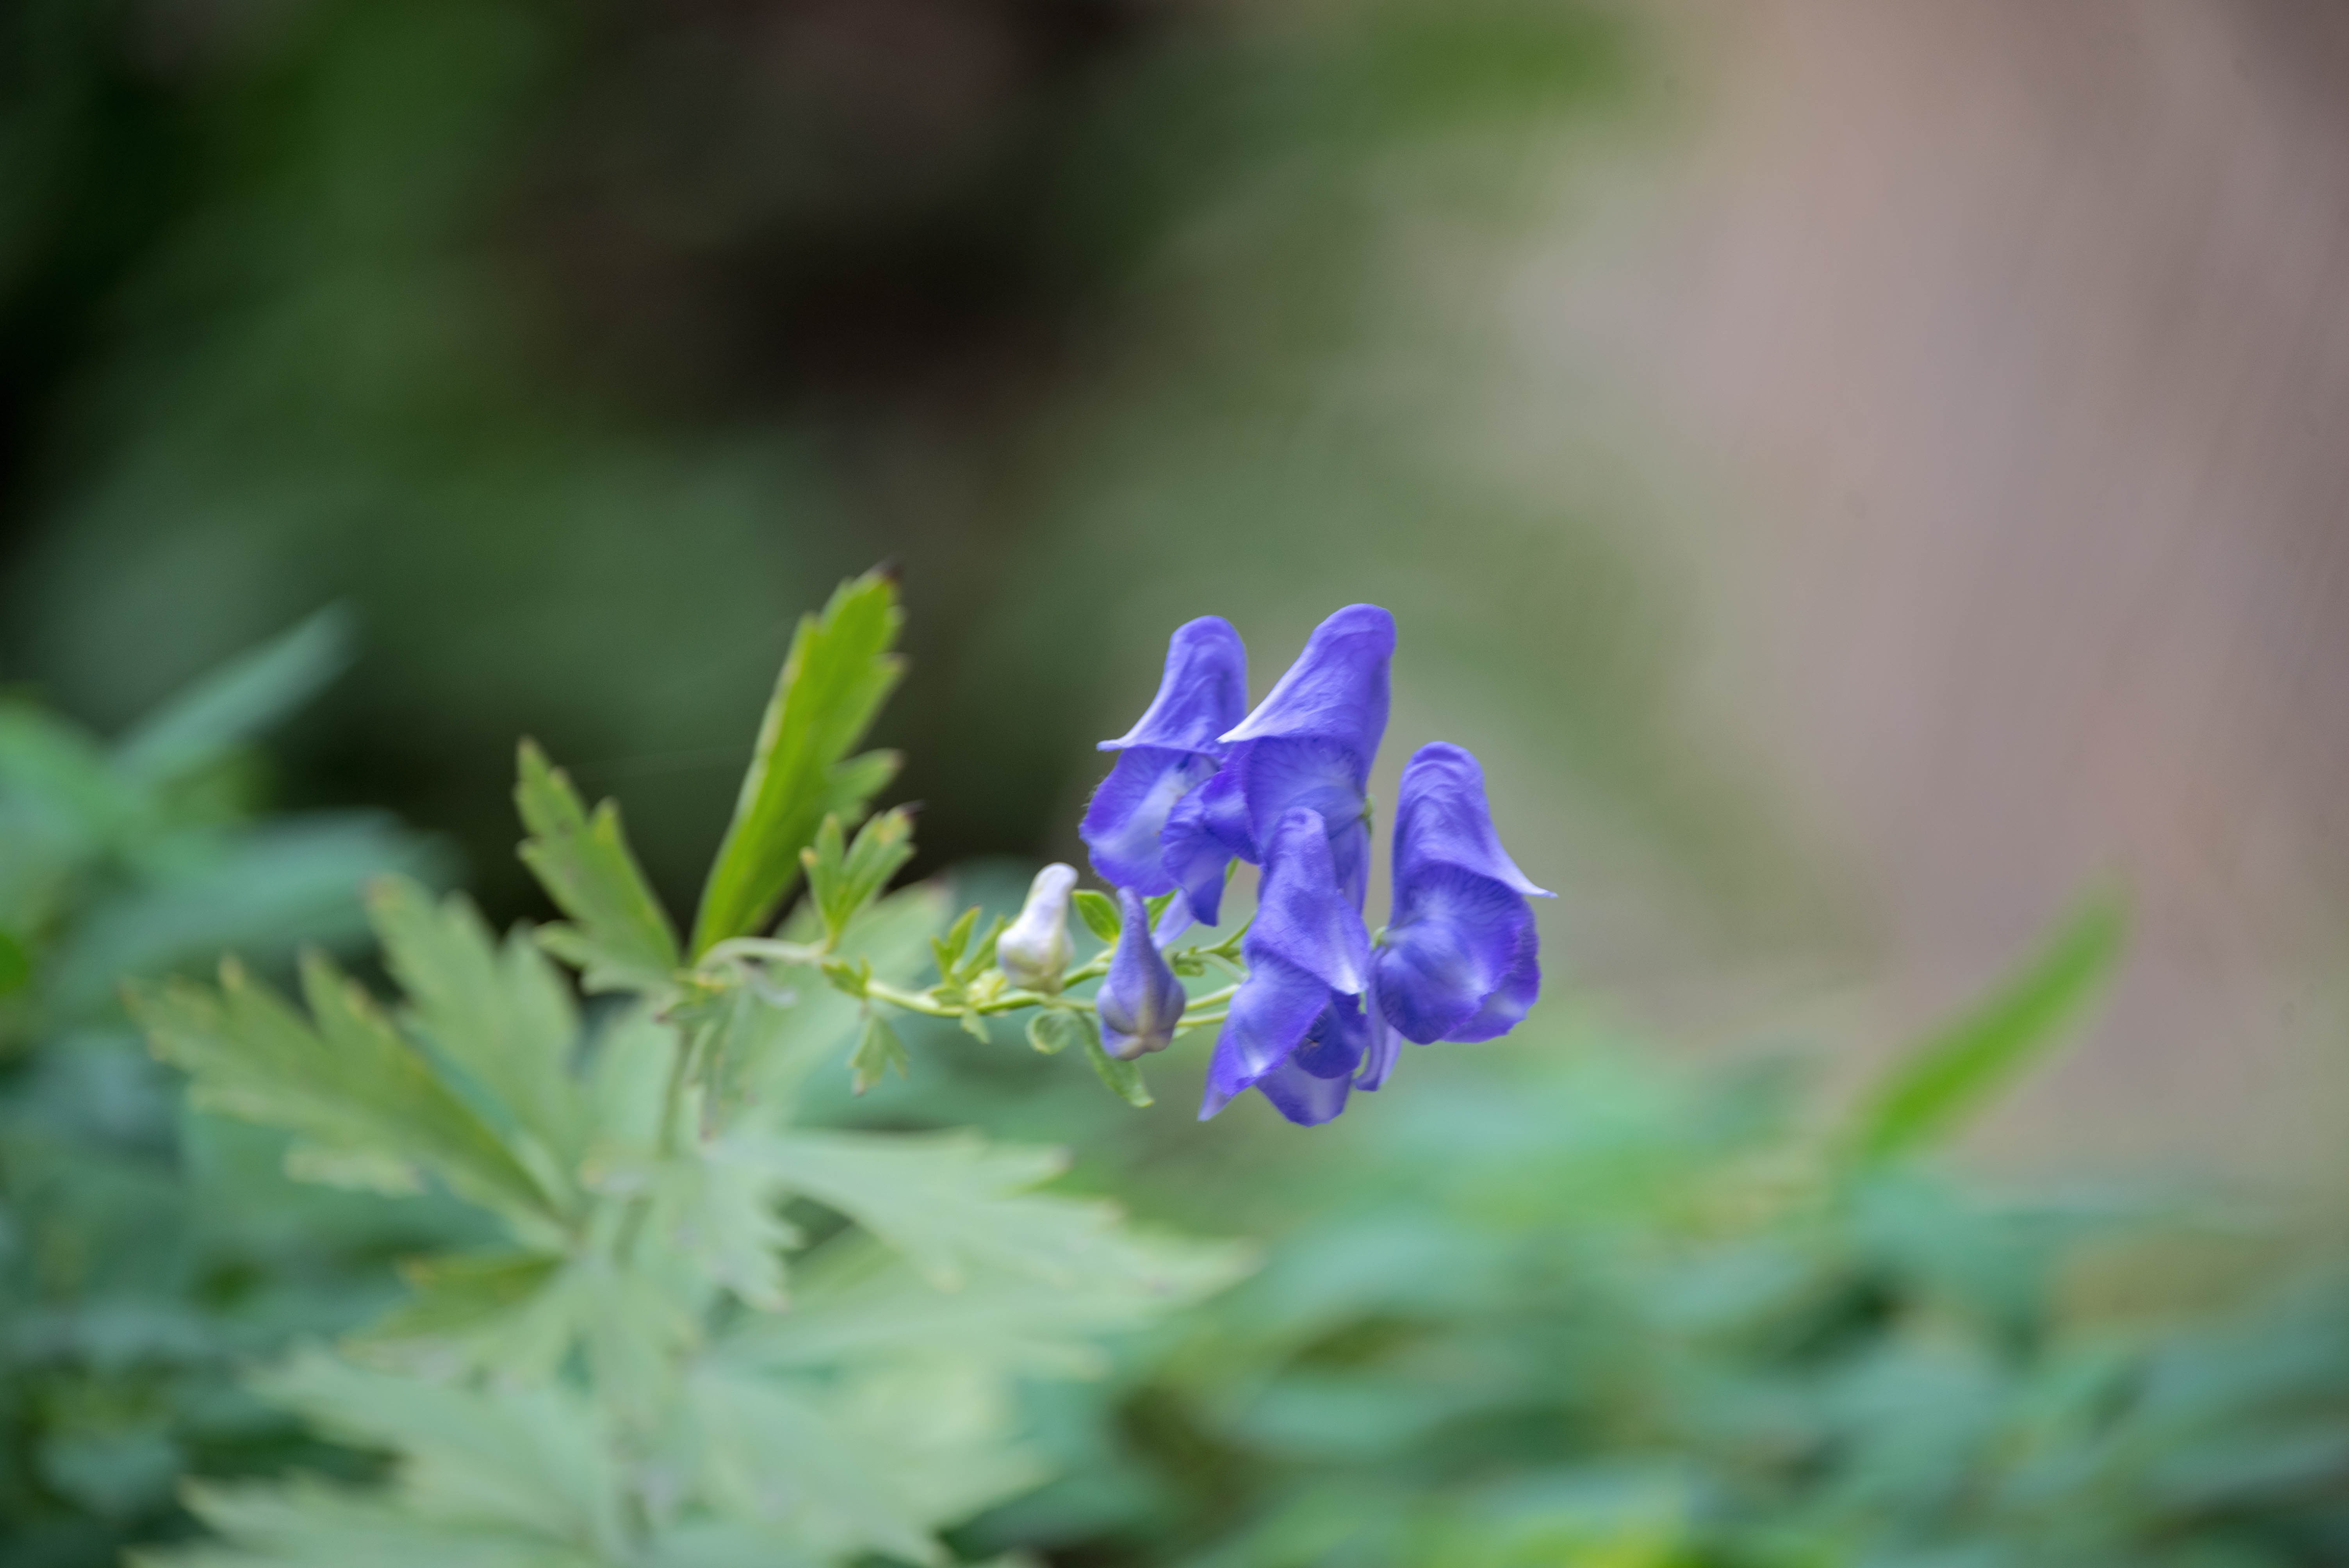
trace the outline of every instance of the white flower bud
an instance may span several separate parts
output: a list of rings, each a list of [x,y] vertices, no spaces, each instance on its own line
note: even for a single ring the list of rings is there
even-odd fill
[[[1000,934],[996,949],[997,963],[1016,987],[1049,993],[1057,992],[1073,954],[1066,922],[1078,873],[1071,866],[1055,861],[1037,872],[1019,917]]]

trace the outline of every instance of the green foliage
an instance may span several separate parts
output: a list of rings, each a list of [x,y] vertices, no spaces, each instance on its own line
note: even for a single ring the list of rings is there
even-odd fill
[[[894,580],[876,572],[842,585],[821,614],[802,617],[762,721],[734,813],[704,890],[692,944],[697,956],[722,940],[753,934],[771,919],[801,874],[801,856],[828,814],[853,820],[895,772],[895,758],[886,752],[848,758],[901,674],[902,663],[890,652],[902,622]]]
[[[1976,1006],[1904,1056],[1903,1067],[1880,1087],[1857,1121],[1853,1144],[1860,1158],[1879,1159],[1913,1150],[1942,1135],[2054,1046],[2115,972],[2124,947],[2127,918],[2119,903],[2106,897],[2087,903],[2023,968]]]
[[[497,943],[462,897],[435,902],[397,879],[377,890],[370,913],[403,1002],[385,1009],[319,957],[304,965],[305,1016],[231,965],[216,989],[179,983],[143,992],[138,1005],[159,1054],[187,1071],[195,1101],[295,1135],[291,1169],[308,1178],[412,1191],[427,1181],[486,1212],[501,1239],[412,1262],[408,1300],[337,1351],[305,1354],[263,1382],[263,1391],[338,1440],[390,1456],[388,1486],[370,1492],[297,1480],[203,1488],[192,1504],[223,1540],[170,1559],[220,1565],[386,1563],[419,1553],[479,1564],[853,1563],[874,1553],[924,1564],[948,1560],[940,1532],[1044,1479],[1040,1458],[1019,1439],[1014,1398],[1032,1375],[1096,1366],[1097,1338],[1213,1289],[1235,1272],[1228,1250],[1137,1236],[1104,1203],[1034,1192],[1064,1165],[1057,1152],[950,1135],[828,1131],[800,1124],[801,1086],[849,1056],[861,1087],[906,1057],[871,1001],[913,965],[939,923],[934,891],[880,892],[910,852],[904,812],[885,814],[843,848],[837,814],[859,809],[873,770],[840,760],[894,675],[888,584],[862,579],[802,630],[711,885],[718,932],[767,919],[779,850],[809,848],[812,900],[776,937],[711,942],[685,971],[607,806],[591,812],[533,750],[522,758],[527,858],[572,923]],[[541,950],[620,997],[583,1016]],[[973,985],[993,944],[963,921],[951,965]]]
[[[237,1390],[235,1367],[296,1335],[347,1328],[392,1295],[391,1255],[454,1234],[448,1212],[304,1191],[280,1175],[275,1140],[183,1111],[169,1074],[148,1058],[115,999],[118,980],[208,965],[232,943],[264,970],[281,967],[297,941],[344,942],[360,930],[359,889],[371,875],[427,863],[420,843],[371,813],[256,819],[253,741],[334,675],[345,658],[342,620],[328,614],[229,665],[108,744],[22,698],[0,699],[0,1531],[5,1561],[58,1568],[113,1563],[122,1543],[185,1531],[173,1492],[182,1474],[233,1476],[322,1455],[291,1420]]]
[[[1064,1404],[1057,1443],[1085,1469],[988,1522],[986,1539],[1040,1542],[1119,1568],[1419,1568],[1423,1565],[1651,1564],[1655,1568],[2323,1568],[2349,1553],[2349,1514],[2337,1483],[2349,1453],[2349,1275],[2318,1275],[2286,1290],[2243,1276],[2229,1310],[2198,1316],[2083,1315],[2072,1305],[2085,1264],[2118,1267],[2162,1237],[2151,1207],[2075,1194],[2007,1199],[1914,1164],[1857,1164],[1806,1109],[1807,1078],[1785,1061],[1690,1068],[1555,1018],[1531,1039],[1476,1061],[1411,1056],[1397,1088],[1325,1130],[1235,1160],[1227,1146],[1150,1175],[1181,1212],[1285,1234],[1262,1272],[1187,1319],[1181,1346],[1107,1408]]]

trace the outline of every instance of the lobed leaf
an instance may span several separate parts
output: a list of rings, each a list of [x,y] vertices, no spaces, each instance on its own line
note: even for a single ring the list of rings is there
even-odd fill
[[[224,964],[217,992],[181,981],[132,995],[133,1010],[160,1057],[190,1073],[191,1099],[202,1108],[284,1129],[300,1139],[288,1165],[304,1177],[389,1191],[415,1191],[420,1171],[432,1173],[466,1199],[526,1222],[556,1217],[546,1192],[495,1131],[440,1078],[428,1059],[320,954],[305,957],[302,980],[316,1026],[233,963]]]
[[[581,970],[586,989],[659,995],[670,990],[682,960],[674,929],[627,846],[616,803],[605,799],[589,815],[565,773],[551,767],[536,744],[525,740],[521,747],[516,800],[528,834],[519,854],[572,923],[546,927],[537,938],[555,956]]]
[[[771,919],[801,875],[801,851],[812,843],[827,812],[852,820],[894,771],[895,759],[880,753],[847,759],[901,674],[902,663],[891,651],[902,620],[894,582],[875,572],[843,583],[821,614],[802,618],[764,717],[732,818],[704,891],[690,944],[696,956],[725,939],[756,933]]]
[[[568,1161],[575,1158],[585,1135],[585,1109],[569,1068],[580,1026],[569,990],[541,952],[520,929],[498,944],[468,898],[453,894],[436,907],[423,889],[404,878],[386,878],[374,886],[368,903],[388,968],[406,992],[411,1025],[448,1058],[468,1073],[548,1150]]]
[[[796,1130],[741,1142],[733,1156],[773,1174],[784,1186],[846,1214],[901,1253],[934,1283],[951,1288],[971,1267],[988,1266],[1058,1283],[1078,1277],[1116,1215],[1109,1204],[1033,1193],[1029,1190],[1061,1173],[1066,1161],[1058,1150],[987,1144],[973,1133],[876,1134]]]

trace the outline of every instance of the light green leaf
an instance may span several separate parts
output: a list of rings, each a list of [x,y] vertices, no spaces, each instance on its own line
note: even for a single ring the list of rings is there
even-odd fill
[[[304,1416],[326,1436],[401,1455],[398,1493],[415,1514],[533,1533],[551,1542],[570,1542],[621,1562],[623,1540],[618,1513],[625,1490],[615,1469],[613,1433],[595,1407],[557,1383],[532,1388],[473,1388],[364,1368],[331,1356],[310,1351],[257,1381],[263,1395]]]
[[[330,605],[266,644],[228,661],[139,723],[116,747],[116,761],[128,776],[148,781],[174,778],[252,738],[300,707],[347,666],[351,655],[351,617],[342,607]]]
[[[399,1307],[346,1344],[349,1352],[364,1362],[442,1378],[475,1369],[491,1371],[507,1383],[537,1384],[554,1377],[576,1336],[579,1304],[560,1254],[531,1251],[456,1254],[409,1261],[400,1269],[413,1294]]]
[[[1053,1055],[1083,1040],[1088,1033],[1085,1022],[1076,1015],[1065,1010],[1040,1007],[1030,1017],[1026,1031],[1030,1046],[1041,1054]]]
[[[1111,1056],[1102,1046],[1097,1021],[1092,1014],[1077,1016],[1081,1027],[1079,1036],[1087,1057],[1103,1083],[1128,1103],[1139,1109],[1155,1102],[1143,1077],[1138,1061],[1127,1060]]]
[[[1859,1158],[1874,1160],[1908,1152],[1947,1134],[2025,1068],[2061,1040],[2113,973],[2125,944],[2127,914],[2118,900],[2102,896],[2086,903],[2032,958],[1983,1001],[1910,1049],[1865,1103],[1853,1129],[1852,1148]]]
[[[947,1556],[930,1531],[931,1522],[903,1493],[889,1453],[869,1446],[812,1399],[775,1383],[705,1373],[693,1380],[693,1407],[702,1429],[703,1487],[722,1508],[784,1526],[809,1544],[822,1560],[842,1560],[877,1551],[922,1564],[943,1564]]]
[[[131,1568],[609,1568],[610,1558],[574,1543],[498,1522],[424,1516],[378,1491],[335,1486],[306,1479],[281,1484],[199,1485],[188,1488],[190,1507],[222,1539],[129,1555]]]
[[[849,1061],[853,1076],[853,1092],[861,1096],[883,1080],[892,1068],[902,1078],[910,1078],[909,1059],[904,1045],[892,1027],[878,1013],[867,1013],[857,1046]]]
[[[305,956],[302,976],[315,1026],[233,963],[224,965],[218,992],[179,981],[134,995],[134,1010],[159,1056],[190,1073],[191,1097],[198,1107],[290,1130],[299,1138],[300,1172],[317,1179],[353,1181],[389,1190],[414,1190],[419,1169],[437,1175],[460,1195],[524,1222],[553,1219],[555,1213],[536,1181],[501,1140],[436,1074],[428,1060],[323,955]]]
[[[550,766],[534,742],[521,745],[517,803],[528,834],[520,855],[573,923],[546,927],[537,936],[550,953],[582,971],[584,983],[590,991],[626,990],[657,995],[671,989],[681,959],[675,932],[626,844],[617,805],[606,799],[589,816],[566,775]]]
[[[992,1267],[967,1270],[956,1289],[940,1290],[901,1256],[872,1241],[853,1237],[828,1244],[801,1267],[790,1312],[742,1320],[717,1349],[722,1358],[759,1370],[822,1369],[861,1361],[888,1362],[915,1351],[946,1351],[1007,1372],[1089,1376],[1103,1367],[1099,1341],[1105,1336],[1138,1327],[1227,1285],[1247,1271],[1252,1261],[1244,1248],[1147,1235],[1122,1227],[1101,1235],[1072,1271],[1057,1281]]]
[[[1072,895],[1075,907],[1087,928],[1104,944],[1115,944],[1122,930],[1123,918],[1117,903],[1098,890],[1080,889]]]
[[[1117,1214],[1109,1204],[1028,1192],[1065,1169],[1065,1157],[1056,1149],[989,1145],[972,1133],[888,1134],[795,1130],[744,1141],[734,1155],[778,1177],[785,1186],[848,1215],[907,1258],[932,1282],[951,1288],[970,1267],[989,1266],[1059,1283],[1079,1277]]]
[[[803,616],[766,712],[734,814],[706,886],[694,929],[692,951],[697,955],[721,940],[754,933],[771,919],[801,875],[800,851],[812,841],[828,811],[850,819],[861,813],[864,798],[854,792],[877,789],[887,774],[870,757],[845,761],[901,673],[902,661],[890,653],[902,620],[894,583],[877,573],[843,583],[820,615]]]
[[[518,930],[500,947],[469,900],[454,894],[436,906],[422,888],[406,879],[387,878],[370,891],[369,906],[388,967],[407,994],[412,1025],[444,1056],[475,1078],[519,1123],[566,1164],[576,1158],[585,1134],[585,1113],[569,1066],[580,1026],[569,991],[542,953]]]

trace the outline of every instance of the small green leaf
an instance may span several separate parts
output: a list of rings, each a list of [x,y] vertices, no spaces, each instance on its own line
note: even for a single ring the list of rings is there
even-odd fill
[[[521,847],[520,855],[573,924],[544,927],[537,935],[545,950],[583,971],[584,983],[590,991],[627,990],[657,995],[671,988],[681,960],[674,929],[647,882],[626,841],[616,804],[606,799],[589,816],[565,774],[551,766],[535,744],[525,740],[521,747],[517,803],[529,837]]]
[[[1027,1037],[1031,1046],[1041,1054],[1053,1055],[1081,1040],[1086,1033],[1086,1026],[1075,1013],[1055,1008],[1039,1008],[1030,1017],[1027,1026]]]
[[[931,940],[931,946],[941,981],[950,981],[968,944],[980,913],[979,907],[973,906],[959,916],[945,934]]]
[[[1078,890],[1073,896],[1075,906],[1086,927],[1104,944],[1115,944],[1122,930],[1122,916],[1117,903],[1108,896],[1095,890]]]
[[[23,944],[5,930],[0,930],[0,998],[25,989],[30,984],[33,972],[31,959]]]
[[[868,1013],[857,1045],[850,1058],[854,1092],[860,1097],[881,1081],[893,1068],[901,1078],[910,1078],[910,1060],[900,1038],[887,1022],[876,1014]]]
[[[800,851],[812,842],[827,811],[851,818],[861,811],[864,792],[877,789],[893,765],[864,757],[846,759],[902,672],[902,661],[891,653],[902,619],[894,583],[877,573],[843,583],[820,615],[803,616],[766,712],[732,819],[704,891],[691,946],[697,955],[721,940],[754,933],[771,918],[802,873]]]
[[[1910,1151],[1950,1132],[2024,1068],[2061,1040],[2115,969],[2126,936],[2126,913],[2118,900],[2101,896],[2087,903],[2028,962],[1984,1000],[1910,1050],[1867,1101],[1856,1123],[1851,1146],[1861,1159],[1877,1160]]]
[[[1154,929],[1167,908],[1181,895],[1179,891],[1152,897],[1146,900],[1144,905],[1150,926]]]
[[[1097,1025],[1090,1015],[1071,1015],[1080,1021],[1081,1040],[1088,1058],[1103,1083],[1133,1107],[1144,1108],[1154,1103],[1154,1099],[1143,1079],[1138,1063],[1111,1057],[1102,1047]]]
[[[838,944],[854,921],[913,855],[910,814],[901,807],[867,820],[853,845],[843,851],[838,817],[827,815],[813,844],[801,853],[810,882],[811,898],[825,931],[827,945]]]
[[[992,1045],[992,1037],[984,1016],[975,1011],[966,1011],[958,1016],[957,1024],[965,1032],[984,1044]]]

